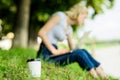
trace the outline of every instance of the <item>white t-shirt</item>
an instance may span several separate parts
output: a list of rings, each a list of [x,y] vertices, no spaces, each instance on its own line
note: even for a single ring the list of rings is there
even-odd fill
[[[55,13],[51,16],[58,15],[60,16],[60,20],[59,21],[47,34],[47,36],[49,40],[52,44],[57,44],[58,41],[62,41],[68,38],[66,37],[73,32],[72,28],[70,25],[67,31],[66,33],[67,22],[67,18],[64,12],[63,12],[60,11]]]

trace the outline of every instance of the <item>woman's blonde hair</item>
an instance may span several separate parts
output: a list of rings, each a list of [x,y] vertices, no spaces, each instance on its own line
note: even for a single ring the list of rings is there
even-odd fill
[[[65,13],[72,19],[77,19],[77,18],[80,13],[84,13],[84,12],[88,13],[88,12],[87,8],[83,5],[79,3],[80,4],[77,4],[73,6],[67,11]]]

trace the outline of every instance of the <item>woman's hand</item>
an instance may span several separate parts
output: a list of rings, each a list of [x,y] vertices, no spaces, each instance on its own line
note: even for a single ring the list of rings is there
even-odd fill
[[[65,54],[71,51],[67,50],[68,49],[62,49],[60,50],[55,50],[53,53],[53,55],[58,55]]]

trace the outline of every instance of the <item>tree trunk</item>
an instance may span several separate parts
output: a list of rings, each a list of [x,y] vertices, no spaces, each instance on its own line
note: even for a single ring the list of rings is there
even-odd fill
[[[17,9],[16,21],[14,22],[16,22],[14,26],[14,34],[15,32],[14,45],[16,47],[27,47],[28,43],[28,32],[29,20],[30,6],[30,2],[32,1],[28,0],[20,0],[20,3],[19,1],[17,7],[18,11]]]

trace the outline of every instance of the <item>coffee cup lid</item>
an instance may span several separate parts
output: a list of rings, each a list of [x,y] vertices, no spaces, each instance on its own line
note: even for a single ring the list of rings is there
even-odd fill
[[[27,62],[36,61],[40,61],[40,59],[38,58],[34,58],[36,59],[28,59]]]

